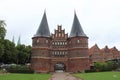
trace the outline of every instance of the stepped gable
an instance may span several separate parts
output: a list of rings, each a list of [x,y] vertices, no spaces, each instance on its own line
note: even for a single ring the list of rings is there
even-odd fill
[[[89,55],[92,55],[97,48],[100,52],[100,50],[97,44],[96,44],[90,48],[89,51]]]

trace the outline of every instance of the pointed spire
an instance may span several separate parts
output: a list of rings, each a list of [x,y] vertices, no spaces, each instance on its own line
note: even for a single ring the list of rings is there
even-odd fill
[[[44,14],[42,18],[40,25],[35,35],[33,36],[36,37],[50,37],[50,33],[48,24],[46,15],[46,11],[45,9]]]
[[[21,45],[21,40],[20,35],[18,40],[17,45]]]
[[[72,26],[71,32],[69,37],[82,36],[86,36],[82,28],[78,19],[75,11],[74,12],[74,18]]]
[[[13,35],[12,42],[15,43],[14,38],[14,37]]]

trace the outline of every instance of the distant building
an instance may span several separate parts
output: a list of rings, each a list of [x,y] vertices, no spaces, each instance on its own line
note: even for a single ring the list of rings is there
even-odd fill
[[[108,46],[106,46],[102,49],[100,49],[97,45],[96,43],[95,45],[90,48],[89,50],[90,62],[93,67],[94,63],[99,62],[113,61],[119,61],[120,63],[120,51],[117,51],[119,50],[115,47],[109,49]]]
[[[72,72],[85,71],[83,70],[89,69],[89,61],[88,44],[88,38],[85,34],[81,26],[77,17],[76,13],[74,14],[74,18],[72,27],[70,35],[68,36],[69,35],[64,32],[66,31],[62,29],[62,26],[58,25],[56,30],[55,30],[53,34],[50,34],[49,27],[47,22],[46,13],[44,13],[42,20],[36,34],[33,36],[32,41],[32,50],[31,65],[32,69],[36,72],[52,72],[56,70],[61,70],[61,69],[65,71]]]
[[[97,62],[104,62],[104,56],[103,58],[104,55],[97,45],[96,43],[94,46],[89,49],[90,61],[91,59],[92,63]]]

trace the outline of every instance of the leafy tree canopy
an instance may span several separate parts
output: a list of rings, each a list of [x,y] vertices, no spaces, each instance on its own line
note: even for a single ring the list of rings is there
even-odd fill
[[[6,24],[4,20],[0,20],[0,39],[4,39],[6,34],[6,29],[5,28]]]

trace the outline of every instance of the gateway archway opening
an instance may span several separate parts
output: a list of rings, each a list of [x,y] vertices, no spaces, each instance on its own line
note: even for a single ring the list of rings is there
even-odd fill
[[[60,72],[64,72],[66,69],[66,67],[64,63],[58,62],[60,63],[56,63],[54,67],[55,73],[56,71]]]

